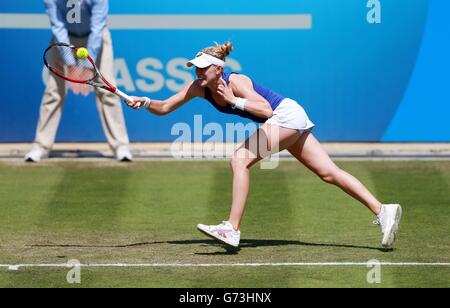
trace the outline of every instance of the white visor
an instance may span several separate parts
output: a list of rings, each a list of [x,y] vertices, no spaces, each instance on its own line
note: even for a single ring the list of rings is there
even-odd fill
[[[202,52],[199,52],[194,59],[193,59],[188,62],[187,61],[187,66],[190,67],[195,66],[199,68],[204,68],[208,67],[212,65],[215,65],[223,67],[225,66],[225,61],[219,59],[213,56],[206,54]]]

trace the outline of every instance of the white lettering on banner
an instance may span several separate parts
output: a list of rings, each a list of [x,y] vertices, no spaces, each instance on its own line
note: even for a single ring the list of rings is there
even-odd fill
[[[168,61],[166,65],[159,59],[155,58],[144,58],[139,61],[136,66],[137,78],[134,83],[131,76],[129,66],[124,58],[119,58],[115,60],[115,70],[116,82],[118,87],[123,87],[125,91],[130,92],[140,91],[146,93],[154,93],[162,91],[165,87],[172,92],[177,93],[185,86],[195,78],[195,70],[187,68],[185,65],[189,59],[178,57]],[[242,66],[236,59],[227,59],[226,67],[235,72],[242,72]]]
[[[114,75],[116,78],[116,85],[119,86],[119,85],[124,87],[125,88],[127,92],[134,92],[136,91],[136,87],[135,87],[130,73],[127,65],[125,59],[117,59],[115,60],[114,69]]]
[[[182,80],[182,83],[177,83],[177,81],[173,79],[168,79],[166,83],[167,88],[174,92],[178,92],[182,90],[184,86],[194,80],[193,75],[185,70],[186,62],[184,58],[176,58],[168,62],[167,67],[167,72],[169,76]]]
[[[138,61],[136,65],[136,79],[133,78],[130,67],[125,58],[116,58],[114,64],[114,74],[117,87],[121,87],[127,92],[132,94],[136,92],[149,93],[156,93],[161,91],[166,87],[169,91],[174,93],[178,92],[190,82],[194,80],[195,76],[195,69],[188,69],[185,64],[189,59],[178,57],[168,61],[166,65],[159,59],[155,58],[144,58]],[[236,59],[227,59],[226,68],[234,72],[238,72],[242,71],[242,66]],[[49,74],[48,70],[44,67],[42,73],[42,80],[45,86],[48,80]]]
[[[153,58],[145,58],[138,62],[137,71],[138,75],[154,82],[148,84],[145,79],[137,79],[136,84],[140,91],[152,93],[153,92],[159,92],[164,86],[164,76],[158,71],[163,69],[163,65],[161,61],[157,59]]]

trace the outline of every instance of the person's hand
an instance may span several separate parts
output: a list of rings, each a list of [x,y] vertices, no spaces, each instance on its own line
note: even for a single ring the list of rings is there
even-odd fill
[[[224,81],[222,77],[219,82],[220,82],[219,87],[218,85],[217,93],[224,99],[226,103],[231,105],[234,106],[236,102],[236,98],[232,90],[228,85],[225,80]]]
[[[92,90],[92,88],[90,85],[84,84],[80,84],[80,91],[81,95],[86,96],[88,96]],[[90,69],[84,68],[81,73],[81,79],[84,80],[88,80],[92,78],[92,73]]]
[[[126,101],[125,102],[128,106],[136,110],[140,108],[142,106],[144,106],[145,102],[149,100],[149,99],[145,97],[141,97],[131,96],[131,97],[134,101],[134,103],[132,105],[130,102]]]
[[[88,85],[84,84],[77,83],[71,82],[67,82],[67,86],[75,95],[79,95],[80,94],[84,96],[88,96],[92,90],[92,87]],[[91,78],[92,74],[90,70],[86,68],[82,69],[82,71],[78,73],[79,69],[79,68],[75,66],[69,66],[68,68],[69,72],[69,76],[75,79],[84,80],[88,80]]]
[[[79,84],[67,81],[67,88],[73,92],[76,95],[80,94],[81,89]],[[75,76],[77,68],[76,66],[70,66],[67,68],[68,72],[68,76],[72,78],[78,76]]]

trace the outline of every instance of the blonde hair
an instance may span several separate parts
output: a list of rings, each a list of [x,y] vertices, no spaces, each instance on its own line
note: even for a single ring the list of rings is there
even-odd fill
[[[214,46],[208,47],[202,50],[203,53],[213,56],[222,60],[225,61],[226,57],[234,50],[232,43],[228,41],[221,45],[216,42],[215,41],[216,46]]]

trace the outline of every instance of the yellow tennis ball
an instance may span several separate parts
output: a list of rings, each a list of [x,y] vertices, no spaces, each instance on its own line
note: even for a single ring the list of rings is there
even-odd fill
[[[87,58],[89,54],[87,49],[85,48],[78,48],[76,52],[77,59],[78,58],[82,60],[86,59]]]

